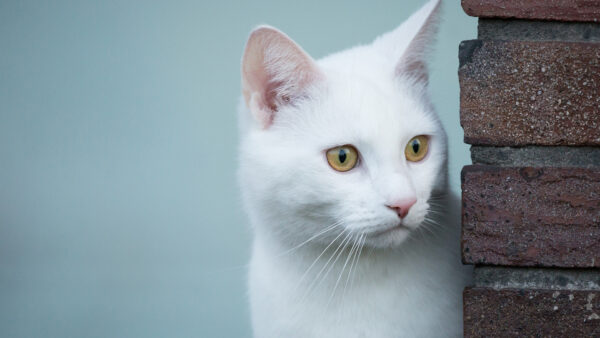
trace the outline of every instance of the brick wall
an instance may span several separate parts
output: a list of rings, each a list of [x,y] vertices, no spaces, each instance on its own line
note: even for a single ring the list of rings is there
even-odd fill
[[[461,42],[459,50],[460,112],[466,143],[470,143],[473,164],[464,168],[462,174],[462,255],[464,263],[475,265],[473,286],[464,290],[464,332],[466,337],[600,337],[600,22],[600,0],[461,0],[466,14],[479,17],[478,39]]]

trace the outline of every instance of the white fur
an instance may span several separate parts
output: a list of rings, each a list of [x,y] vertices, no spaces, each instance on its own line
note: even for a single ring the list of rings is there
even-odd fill
[[[446,135],[428,99],[426,70],[422,61],[435,29],[439,1],[432,0],[396,30],[382,36],[370,45],[356,47],[315,61],[283,33],[269,27],[259,27],[251,35],[245,52],[242,69],[245,105],[240,108],[241,120],[240,179],[244,203],[254,231],[254,237],[249,282],[253,329],[256,337],[455,337],[462,333],[461,293],[469,274],[459,259],[459,202],[446,191]],[[326,149],[345,144],[353,144],[360,153],[359,165],[347,172],[337,172],[328,165],[325,155]],[[420,162],[408,162],[403,152],[409,140],[418,135],[430,135],[429,154]],[[413,196],[417,201],[403,220],[386,206]]]

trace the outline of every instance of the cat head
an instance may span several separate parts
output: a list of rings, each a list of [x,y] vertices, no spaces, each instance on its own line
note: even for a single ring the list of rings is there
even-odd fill
[[[242,82],[244,106],[241,110],[241,143],[240,178],[246,207],[256,231],[262,231],[293,244],[308,241],[326,244],[337,238],[361,238],[368,247],[396,247],[428,220],[432,198],[437,190],[445,190],[446,136],[430,102],[427,91],[428,76],[424,60],[436,29],[440,0],[432,0],[396,29],[379,37],[372,44],[355,47],[315,61],[287,35],[267,25],[256,28],[249,37],[242,61]]]

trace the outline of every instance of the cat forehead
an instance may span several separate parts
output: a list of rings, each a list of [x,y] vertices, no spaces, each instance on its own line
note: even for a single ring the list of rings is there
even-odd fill
[[[394,77],[370,73],[366,75],[360,72],[352,71],[341,72],[337,71],[327,72],[327,78],[326,87],[319,102],[319,114],[328,122],[338,121],[337,125],[348,125],[360,129],[374,129],[381,132],[388,130],[398,133],[404,130],[411,131],[418,129],[428,132],[433,132],[437,120],[429,106],[425,104],[425,99],[416,92],[398,82]]]
[[[317,63],[330,79],[338,79],[343,81],[348,79],[355,80],[349,83],[359,84],[364,83],[373,87],[379,87],[382,89],[389,88],[392,84],[393,79],[394,61],[377,52],[371,46],[359,46],[330,55],[317,61]]]
[[[330,72],[325,84],[326,88],[326,93],[325,102],[334,105],[342,105],[347,109],[359,111],[366,111],[376,109],[384,111],[393,111],[402,106],[409,105],[412,100],[410,97],[405,97],[391,78],[381,77],[377,77],[354,72]]]
[[[346,106],[350,109],[365,112],[376,110],[381,111],[380,116],[386,118],[386,111],[393,112],[401,112],[408,109],[414,110],[420,102],[420,98],[416,92],[408,90],[395,76],[394,69],[394,62],[377,53],[367,46],[360,46],[328,56],[317,62],[325,75],[326,81],[326,90],[329,95],[325,98],[328,103],[337,105],[341,104]]]

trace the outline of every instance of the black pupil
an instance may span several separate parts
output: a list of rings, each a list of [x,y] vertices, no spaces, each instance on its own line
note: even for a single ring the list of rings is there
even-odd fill
[[[344,149],[340,149],[338,155],[338,156],[340,163],[344,163],[346,161],[347,155],[345,150]]]
[[[419,141],[415,140],[412,143],[412,147],[413,151],[415,154],[418,153],[419,149],[420,146]]]

